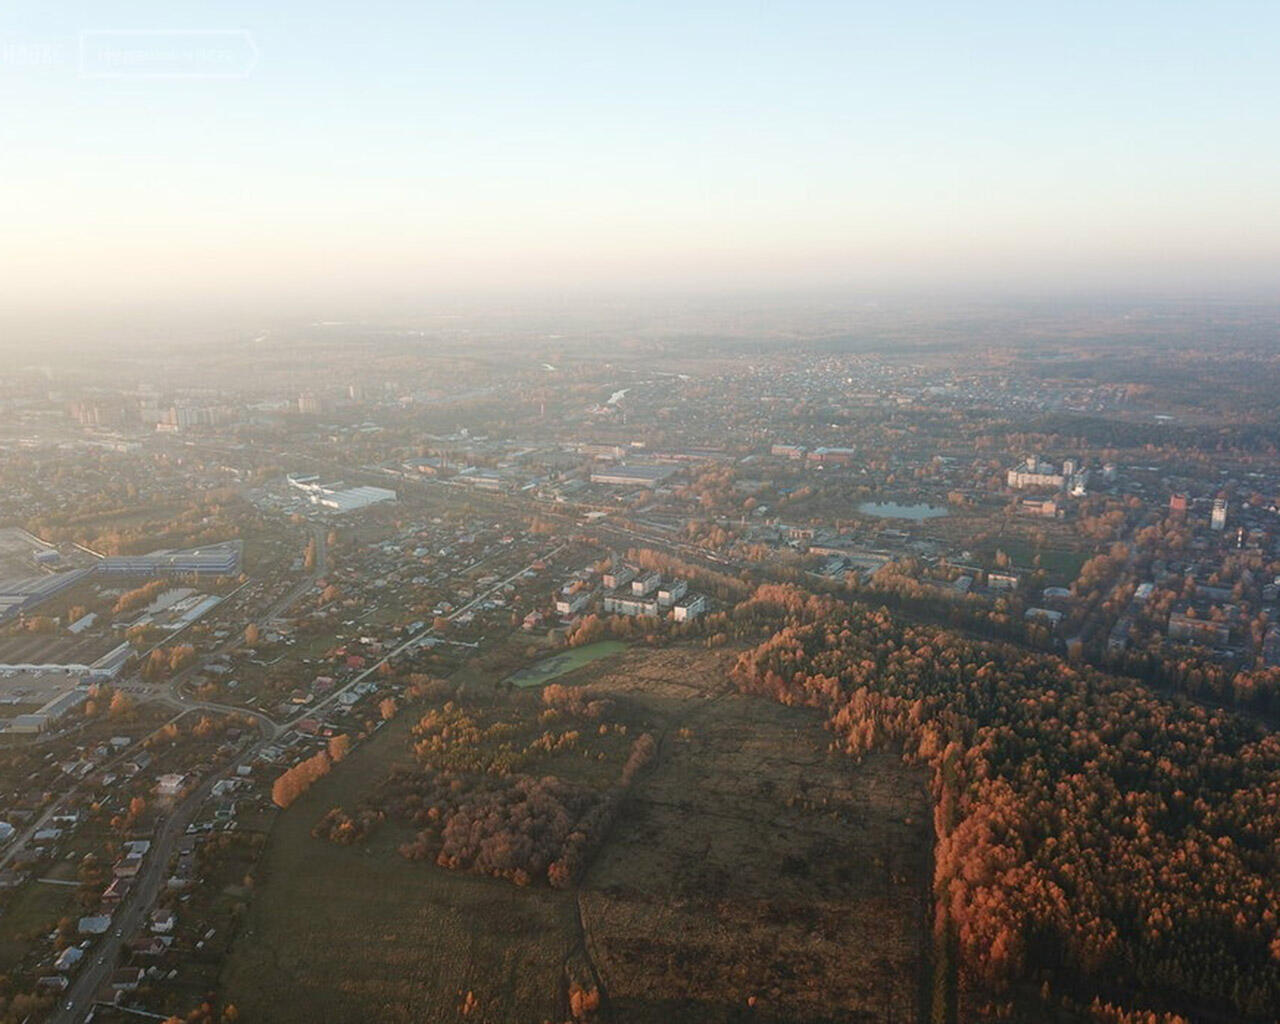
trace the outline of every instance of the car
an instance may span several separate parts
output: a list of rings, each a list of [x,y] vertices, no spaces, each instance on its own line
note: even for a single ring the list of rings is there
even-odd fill
[[[106,960],[105,956],[100,956],[97,961],[97,965],[101,966],[101,965],[105,964]]]
[[[114,936],[118,938],[122,937],[123,933],[123,929],[115,929]]]
[[[75,1009],[75,1002],[70,1000],[65,1003],[64,1008],[69,1011]]]

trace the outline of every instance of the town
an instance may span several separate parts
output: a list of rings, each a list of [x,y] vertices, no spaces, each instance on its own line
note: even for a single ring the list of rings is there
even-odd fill
[[[279,362],[249,381],[211,365],[178,377],[90,364],[5,370],[0,471],[0,957],[7,1020],[238,1019],[225,977],[252,939],[265,847],[287,809],[405,716],[418,716],[460,678],[487,700],[519,700],[636,647],[734,647],[751,593],[774,584],[889,611],[1149,686],[1155,693],[1272,723],[1280,712],[1280,436],[1250,398],[1278,385],[1273,362],[1242,350],[1249,372],[1225,398],[1209,357],[1187,348],[1142,364],[1063,341],[1047,354],[995,348],[957,360],[933,348],[894,358],[816,346],[754,345],[751,353],[620,350],[606,362],[561,338],[482,365],[381,345],[350,372],[325,356],[336,328],[316,328],[278,348]],[[589,1019],[592,989],[579,988],[574,1016]],[[317,355],[302,369],[296,354],[310,345]]]

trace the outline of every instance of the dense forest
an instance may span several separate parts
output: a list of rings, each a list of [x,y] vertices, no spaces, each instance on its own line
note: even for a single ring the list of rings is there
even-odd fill
[[[874,748],[898,748],[906,759],[931,766],[935,809],[935,926],[940,967],[934,1019],[953,1017],[957,987],[961,1006],[1008,1007],[1021,992],[1059,993],[1080,1006],[1097,1000],[1131,1010],[1175,1011],[1198,1019],[1272,1021],[1280,1014],[1280,740],[1243,716],[1166,700],[1135,682],[1007,644],[968,639],[946,629],[904,623],[891,615],[780,586],[765,586],[733,613],[737,621],[777,622],[776,633],[740,657],[734,676],[743,690],[823,710],[838,747],[855,758]]]

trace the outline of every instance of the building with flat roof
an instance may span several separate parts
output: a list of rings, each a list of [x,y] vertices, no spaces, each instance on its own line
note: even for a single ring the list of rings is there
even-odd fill
[[[1224,531],[1226,526],[1228,507],[1225,499],[1218,498],[1214,500],[1211,513],[1211,529],[1215,531]]]
[[[348,487],[342,482],[322,483],[317,476],[288,475],[287,479],[290,486],[306,495],[313,505],[341,514],[357,511],[378,503],[397,500],[397,491],[371,486]]]
[[[33,609],[51,598],[88,578],[95,571],[92,569],[78,569],[65,572],[0,580],[0,623]]]
[[[857,452],[854,448],[820,446],[808,452],[806,458],[809,463],[816,465],[829,465],[848,466],[852,465]]]
[[[637,577],[631,581],[631,591],[634,596],[642,597],[651,594],[660,586],[662,579],[660,573],[649,571]]]
[[[558,596],[555,603],[555,609],[557,614],[563,617],[569,617],[575,615],[587,607],[591,599],[592,593],[585,589],[572,594]]]
[[[708,599],[703,594],[691,594],[678,601],[671,609],[672,619],[677,622],[690,621],[705,613],[710,607]]]
[[[620,486],[640,486],[651,487],[665,480],[676,472],[676,467],[669,465],[618,465],[612,467],[593,470],[590,478],[592,483]]]
[[[669,608],[686,595],[688,587],[688,582],[679,578],[661,586],[658,591],[657,598],[661,607]]]
[[[102,559],[94,570],[98,575],[144,577],[182,576],[209,577],[238,575],[240,569],[244,543],[236,540],[192,549],[178,550],[160,550],[139,556],[109,556]]]
[[[637,597],[624,593],[606,595],[603,599],[603,609],[606,613],[632,616],[657,617],[659,613],[659,607],[656,598]]]
[[[620,565],[612,568],[603,574],[602,579],[605,588],[610,590],[619,588],[631,582],[636,576],[636,571],[628,566]]]

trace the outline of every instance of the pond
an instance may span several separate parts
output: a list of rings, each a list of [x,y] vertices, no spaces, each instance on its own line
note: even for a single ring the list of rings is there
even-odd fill
[[[905,519],[919,521],[946,516],[950,513],[945,507],[928,504],[914,504],[904,505],[891,502],[863,502],[857,506],[857,511],[864,514],[884,518]]]
[[[519,688],[530,688],[544,685],[556,678],[594,661],[626,650],[626,644],[619,641],[601,641],[577,648],[573,648],[544,659],[511,674],[503,681]]]

